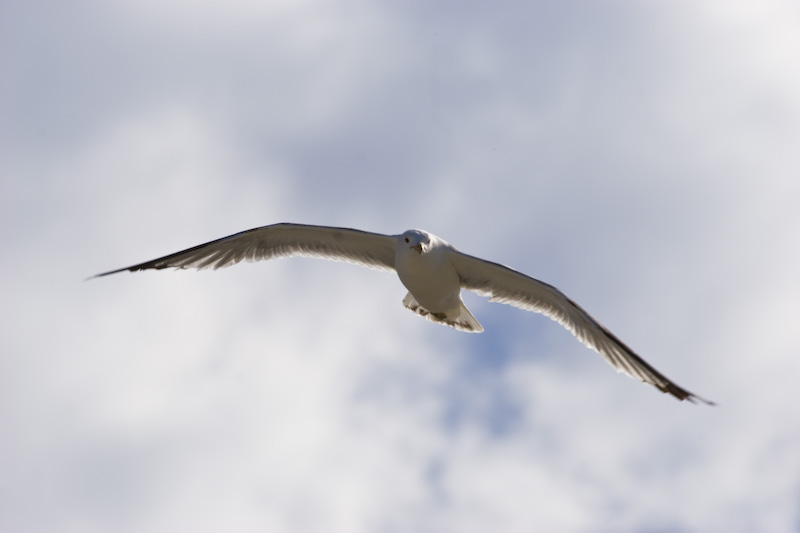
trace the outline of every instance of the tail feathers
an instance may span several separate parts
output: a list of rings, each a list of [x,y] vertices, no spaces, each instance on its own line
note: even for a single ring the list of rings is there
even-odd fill
[[[443,312],[432,312],[421,306],[410,292],[409,292],[403,300],[403,305],[410,310],[430,321],[450,326],[458,330],[468,332],[479,333],[483,331],[483,327],[461,301],[459,308]]]

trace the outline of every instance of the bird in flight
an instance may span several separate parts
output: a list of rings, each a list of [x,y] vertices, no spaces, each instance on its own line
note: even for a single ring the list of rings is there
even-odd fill
[[[94,276],[100,277],[124,271],[172,268],[223,268],[243,261],[254,261],[293,256],[307,256],[353,263],[380,270],[395,271],[408,292],[403,301],[404,306],[424,318],[462,331],[479,333],[484,329],[462,302],[460,290],[465,289],[489,297],[490,301],[504,303],[526,310],[544,314],[567,329],[580,341],[603,356],[616,370],[653,386],[677,399],[714,404],[676,385],[639,356],[582,308],[556,288],[503,265],[464,254],[437,236],[422,230],[409,230],[399,235],[387,235],[346,228],[282,223],[247,230],[156,259]]]

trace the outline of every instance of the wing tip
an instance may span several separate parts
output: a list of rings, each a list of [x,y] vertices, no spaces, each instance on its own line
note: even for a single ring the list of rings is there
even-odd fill
[[[686,400],[695,405],[702,404],[712,407],[717,406],[717,403],[694,394],[690,394],[686,399]]]
[[[99,273],[88,277],[83,280],[85,281],[90,281],[90,280],[111,275],[117,273],[132,270],[129,268],[121,268],[123,269],[118,269],[110,271]]]
[[[174,265],[152,262],[148,262],[137,265],[122,268],[96,274],[85,279],[84,281],[88,281],[97,278],[108,276],[114,274],[128,271],[129,272],[134,272],[151,269],[160,270],[169,268],[184,269],[185,267],[181,265]]]
[[[657,387],[664,393],[669,394],[681,401],[687,401],[695,405],[701,404],[701,403],[712,407],[717,405],[717,403],[690,392],[669,382],[667,385]]]

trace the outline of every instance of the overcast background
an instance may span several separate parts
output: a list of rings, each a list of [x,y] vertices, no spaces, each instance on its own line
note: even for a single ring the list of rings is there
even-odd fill
[[[37,1],[7,0],[0,3],[0,225],[3,265],[0,287],[0,530],[11,532],[256,532],[800,531],[800,304],[800,10],[796,2],[323,2],[235,0]],[[543,317],[466,295],[465,300],[487,331],[473,336],[423,321],[401,307],[405,291],[396,276],[339,263],[299,259],[240,265],[223,271],[148,272],[84,281],[91,274],[140,262],[239,231],[276,222],[318,223],[396,234],[415,226],[434,232],[466,252],[503,263],[560,287],[662,372],[689,390],[720,403],[714,408],[683,403],[616,372],[562,328]]]

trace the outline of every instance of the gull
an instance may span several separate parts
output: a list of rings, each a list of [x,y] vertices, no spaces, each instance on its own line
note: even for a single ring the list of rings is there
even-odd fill
[[[408,292],[402,302],[405,307],[430,321],[450,326],[461,331],[479,333],[484,329],[461,300],[461,289],[473,291],[496,302],[543,314],[569,330],[578,340],[601,355],[616,370],[650,385],[680,400],[715,404],[676,385],[638,355],[581,307],[555,287],[500,264],[464,254],[442,239],[424,230],[409,230],[399,235],[387,235],[354,229],[287,223],[278,223],[237,233],[143,263],[98,274],[94,278],[126,271],[173,268],[219,269],[245,261],[255,261],[294,256],[306,256],[353,263],[379,270],[395,271]]]

